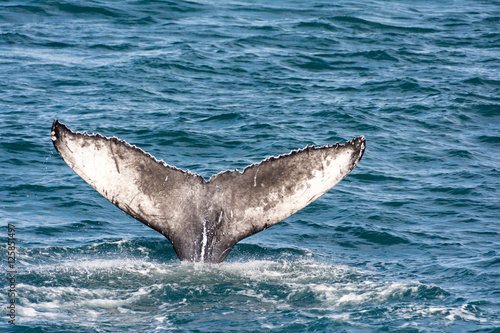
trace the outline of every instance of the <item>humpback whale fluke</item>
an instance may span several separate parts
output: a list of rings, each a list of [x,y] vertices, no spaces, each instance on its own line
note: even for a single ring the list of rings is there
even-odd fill
[[[136,219],[164,235],[172,244],[177,255],[181,260],[217,263],[224,261],[233,246],[239,241],[281,221],[303,208],[325,193],[345,177],[359,163],[365,148],[365,139],[362,135],[346,143],[319,147],[310,146],[276,157],[271,157],[247,167],[242,171],[225,171],[212,176],[208,181],[201,176],[169,165],[138,148],[114,137],[110,138],[97,134],[73,132],[55,119],[52,126],[52,138],[54,146],[64,161],[80,176],[109,201]]]

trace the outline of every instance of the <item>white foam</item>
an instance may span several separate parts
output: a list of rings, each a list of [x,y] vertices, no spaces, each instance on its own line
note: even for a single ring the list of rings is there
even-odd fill
[[[420,320],[427,318],[446,320],[451,323],[457,320],[482,321],[465,307],[441,306],[438,294],[431,303],[418,300],[419,294],[437,286],[423,284],[416,281],[381,281],[382,277],[371,272],[347,267],[318,263],[311,259],[292,261],[276,261],[254,260],[246,262],[231,262],[214,265],[198,263],[169,263],[145,262],[132,258],[96,259],[84,258],[32,268],[40,276],[48,280],[60,278],[66,275],[71,277],[71,285],[39,286],[23,282],[18,285],[20,295],[19,322],[51,320],[70,321],[85,325],[83,318],[90,318],[94,321],[105,320],[122,320],[126,317],[138,321],[143,320],[157,328],[173,328],[168,318],[184,311],[203,310],[208,302],[220,296],[219,286],[223,283],[229,288],[232,307],[236,311],[255,311],[252,318],[258,318],[262,311],[288,311],[299,308],[302,318],[317,316],[317,311],[321,311],[322,316],[347,323],[357,320],[368,309],[385,307],[390,315],[407,320]],[[144,315],[145,308],[141,300],[151,297],[151,304],[160,304],[151,307],[152,315]],[[308,297],[309,306],[301,309],[297,302],[303,297]],[[202,302],[193,302],[192,294],[205,296]],[[177,296],[172,299],[164,292],[172,289]],[[262,328],[274,325],[262,319]],[[158,298],[158,291],[166,298]],[[177,298],[184,293],[187,298]],[[136,287],[139,280],[143,286]]]
[[[450,308],[446,311],[450,314],[444,318],[448,319],[446,320],[452,321],[452,322],[456,320],[475,321],[483,323],[489,322],[487,320],[483,318],[479,318],[475,315],[466,309],[464,304],[462,307],[458,308]]]

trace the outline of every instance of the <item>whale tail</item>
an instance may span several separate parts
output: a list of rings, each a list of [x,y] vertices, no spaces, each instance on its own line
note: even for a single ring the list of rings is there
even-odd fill
[[[271,157],[247,167],[242,171],[225,171],[213,176],[207,181],[200,175],[171,166],[136,147],[114,137],[110,138],[97,134],[75,133],[56,120],[52,124],[52,138],[54,146],[64,161],[80,176],[109,201],[136,219],[164,235],[171,242],[176,253],[181,260],[219,263],[225,259],[233,246],[240,240],[272,226],[300,210],[325,193],[345,177],[360,161],[365,149],[365,138],[360,136],[343,144],[319,147],[309,147],[276,157]]]

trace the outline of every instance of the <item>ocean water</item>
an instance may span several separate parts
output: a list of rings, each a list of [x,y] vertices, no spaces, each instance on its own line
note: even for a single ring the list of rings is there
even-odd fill
[[[257,0],[243,1],[63,0],[59,1],[5,0],[0,3],[0,211],[2,287],[0,293],[0,331],[25,332],[267,332],[500,332],[500,2],[492,0],[396,1]],[[237,244],[224,263],[215,265],[180,263],[167,239],[125,214],[102,197],[71,170],[55,152],[50,137],[51,122],[57,118],[72,129],[122,138],[172,165],[209,177],[223,170],[238,168],[309,145],[334,144],[364,134],[368,143],[364,158],[349,176],[322,197],[288,219]],[[8,261],[8,241],[14,241],[15,263]],[[14,326],[9,320],[14,299]]]

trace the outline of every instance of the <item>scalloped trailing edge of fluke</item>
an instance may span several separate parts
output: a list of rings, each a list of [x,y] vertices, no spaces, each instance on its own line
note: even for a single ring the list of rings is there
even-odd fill
[[[97,133],[88,134],[85,130],[84,132],[76,131],[76,132],[69,129],[65,124],[60,122],[56,118],[53,123],[51,133],[52,141],[56,141],[57,137],[55,136],[56,132],[54,130],[56,126],[62,126],[71,133],[76,134],[82,135],[88,137],[97,137],[102,138],[109,141],[113,141],[121,143],[131,148],[139,151],[145,155],[152,159],[156,162],[165,166],[166,167],[174,169],[196,177],[199,177],[205,181],[204,177],[196,173],[189,170],[184,170],[175,166],[171,165],[167,163],[162,159],[158,159],[151,154],[145,151],[141,148],[124,140],[120,139],[115,136],[110,137]]]
[[[120,139],[115,136],[110,137],[97,133],[88,134],[87,131],[82,132],[78,131],[75,132],[71,130],[64,124],[55,119],[53,123],[51,135],[53,142],[57,140],[54,129],[57,125],[61,125],[69,131],[75,134],[78,134],[90,137],[99,137],[108,140],[113,140],[124,144],[133,149],[135,149],[141,152],[155,161],[167,167],[172,168],[197,177],[201,177],[205,182],[209,182],[220,175],[236,171],[242,174],[248,169],[251,169],[258,166],[267,161],[284,157],[299,153],[308,150],[315,150],[326,149],[335,147],[335,149],[354,143],[357,140],[361,140],[363,147],[361,150],[360,160],[364,152],[365,140],[364,135],[358,136],[351,140],[349,140],[342,144],[338,142],[317,147],[314,145],[306,145],[306,147],[292,150],[288,153],[281,154],[277,156],[272,155],[258,162],[253,163],[247,166],[241,171],[236,168],[232,170],[230,168],[213,175],[207,180],[201,175],[195,172],[177,167],[169,164],[162,159],[158,159],[154,156],[141,148],[124,140]]]
[[[288,153],[281,154],[277,156],[272,155],[264,159],[259,162],[254,163],[247,166],[241,171],[237,169],[232,170],[228,169],[220,172],[216,174],[212,175],[208,181],[210,181],[215,178],[226,173],[230,173],[236,171],[241,174],[245,173],[248,169],[252,169],[259,166],[263,163],[271,160],[275,160],[280,158],[289,156],[303,152],[309,150],[317,150],[333,148],[338,149],[347,145],[356,143],[354,142],[360,139],[362,148],[361,149],[361,153],[358,159],[361,159],[364,153],[366,142],[364,135],[362,135],[354,138],[354,139],[346,141],[343,145],[338,142],[334,144],[328,144],[321,146],[317,147],[314,145],[306,145],[306,147],[292,150]]]

